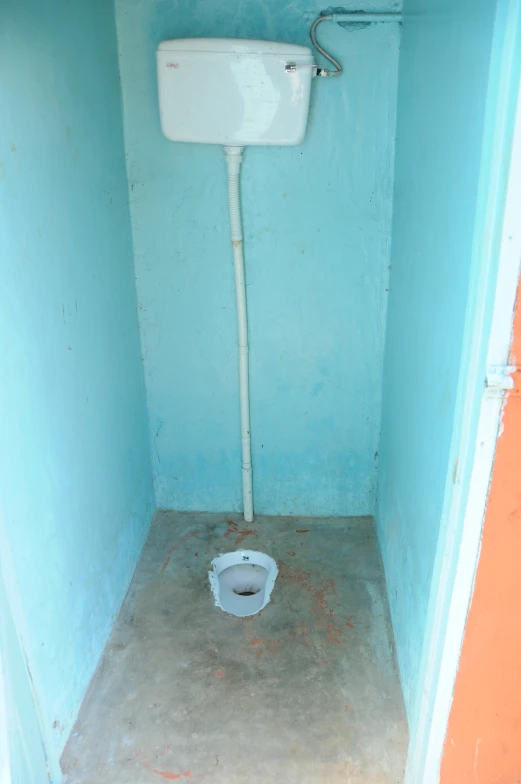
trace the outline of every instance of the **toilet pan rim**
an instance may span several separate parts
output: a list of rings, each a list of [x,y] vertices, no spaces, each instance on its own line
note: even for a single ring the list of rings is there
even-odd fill
[[[228,567],[243,563],[260,566],[266,569],[270,577],[278,575],[278,568],[275,560],[271,557],[260,551],[242,550],[233,551],[229,553],[221,554],[212,559],[211,565],[213,573],[217,576]]]
[[[211,569],[208,573],[211,590],[214,596],[215,604],[223,610],[239,617],[257,614],[269,603],[271,594],[278,574],[277,562],[271,557],[262,552],[247,550],[239,550],[217,556],[211,562]],[[256,608],[250,612],[235,613],[221,604],[221,581],[219,575],[228,567],[241,565],[242,564],[249,564],[253,566],[260,566],[266,570],[264,590],[254,595],[256,597],[263,594],[263,600]],[[249,601],[252,597],[248,597],[244,599]]]

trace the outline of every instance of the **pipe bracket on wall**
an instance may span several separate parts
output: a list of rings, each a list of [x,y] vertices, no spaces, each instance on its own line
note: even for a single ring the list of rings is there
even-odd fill
[[[331,64],[335,66],[336,70],[332,71],[318,66],[315,75],[324,77],[333,76],[340,76],[343,71],[343,66],[318,43],[316,35],[316,30],[319,24],[325,21],[335,22],[342,26],[349,24],[361,24],[365,26],[372,23],[389,22],[401,23],[403,15],[397,12],[381,13],[365,12],[341,13],[323,14],[316,18],[313,23],[310,30],[310,37],[314,46]]]

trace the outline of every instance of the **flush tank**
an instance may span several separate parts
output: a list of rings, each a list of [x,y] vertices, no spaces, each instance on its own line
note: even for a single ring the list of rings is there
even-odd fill
[[[304,139],[309,105],[311,79],[313,74],[313,55],[308,47],[265,41],[203,38],[161,41],[157,51],[160,114],[162,130],[168,139],[175,141],[210,143],[233,146],[262,145],[297,145]]]

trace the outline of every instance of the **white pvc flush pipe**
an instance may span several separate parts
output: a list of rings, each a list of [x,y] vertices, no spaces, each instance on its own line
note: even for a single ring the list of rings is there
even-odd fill
[[[244,147],[235,147],[225,146],[225,151],[228,173],[228,194],[231,237],[234,263],[238,327],[239,361],[239,377],[242,457],[242,484],[244,517],[246,522],[252,522],[253,516],[251,442],[249,404],[248,335],[246,291],[243,254],[243,243],[240,206],[240,169]]]

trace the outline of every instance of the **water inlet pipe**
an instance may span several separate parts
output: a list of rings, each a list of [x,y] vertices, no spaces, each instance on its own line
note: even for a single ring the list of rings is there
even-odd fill
[[[247,308],[240,204],[240,171],[242,160],[243,147],[224,146],[228,177],[228,194],[230,226],[234,265],[238,327],[240,407],[242,457],[242,485],[244,518],[246,522],[252,522],[253,516],[251,441],[249,403],[249,369]]]
[[[316,30],[319,24],[325,21],[335,22],[341,25],[356,23],[364,23],[366,24],[384,22],[402,22],[403,14],[399,12],[380,13],[376,12],[339,12],[337,13],[325,14],[321,15],[314,20],[310,30],[310,37],[312,42],[315,47],[331,64],[335,66],[336,70],[334,71],[319,67],[316,71],[317,76],[327,77],[331,76],[336,77],[342,74],[343,68],[340,62],[326,51],[317,41]]]

